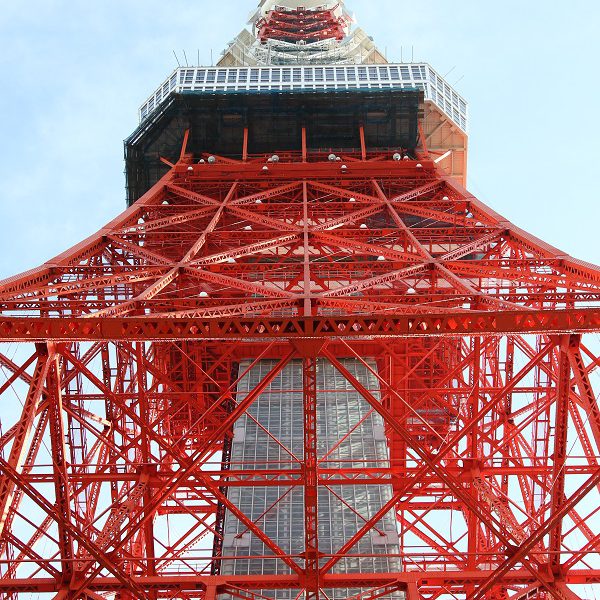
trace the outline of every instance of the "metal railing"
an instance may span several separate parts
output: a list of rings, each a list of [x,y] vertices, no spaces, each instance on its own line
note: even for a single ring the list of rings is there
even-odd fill
[[[213,93],[246,91],[250,92],[267,91],[282,92],[289,91],[369,89],[423,89],[425,99],[431,101],[461,129],[466,132],[468,127],[468,104],[428,63],[402,63],[401,64],[367,65],[276,66],[262,67],[178,67],[145,102],[139,110],[140,123],[144,121],[174,93]]]

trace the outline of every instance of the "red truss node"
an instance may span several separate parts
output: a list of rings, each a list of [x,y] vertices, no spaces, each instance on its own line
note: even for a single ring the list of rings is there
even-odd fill
[[[320,589],[360,589],[357,600],[405,592],[408,599],[465,598],[473,599],[578,598],[579,585],[600,585],[600,410],[597,403],[599,358],[589,334],[600,331],[600,268],[568,256],[511,224],[440,172],[425,152],[416,160],[393,161],[389,152],[346,153],[341,164],[305,150],[303,154],[283,153],[276,164],[261,156],[199,164],[187,154],[141,199],[96,234],[38,268],[0,282],[2,432],[0,436],[0,597],[11,599],[39,593],[53,598],[264,598],[268,590],[291,589],[300,597],[325,598]],[[292,360],[302,363],[304,455],[290,467],[272,465],[230,469],[233,426]],[[316,445],[317,365],[328,363],[383,421],[390,457],[386,464],[330,468]],[[344,545],[327,554],[319,544],[316,504],[319,490],[330,486],[389,485],[393,496],[377,514],[366,517]],[[230,489],[237,488],[304,488],[304,554],[294,557],[278,546],[262,519],[254,521],[229,499]],[[223,521],[228,510],[265,544],[268,559],[290,568],[277,574],[227,575],[221,567],[225,559]],[[377,530],[378,520],[392,511],[400,531],[400,573],[342,572],[335,567],[356,554],[356,542]],[[270,366],[252,390],[241,395],[237,386],[252,366],[267,359]],[[295,28],[303,13],[272,13],[262,30]],[[377,378],[378,390],[368,389],[346,366],[351,357]],[[330,13],[310,14],[316,32]]]

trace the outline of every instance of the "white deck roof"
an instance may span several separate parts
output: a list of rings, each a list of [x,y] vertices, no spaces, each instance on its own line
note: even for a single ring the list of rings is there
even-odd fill
[[[141,107],[139,114],[142,123],[174,93],[203,93],[248,91],[252,92],[265,91],[282,92],[291,91],[367,89],[404,89],[417,88],[424,92],[425,99],[432,102],[454,123],[466,134],[468,127],[468,104],[428,63],[399,63],[395,64],[361,65],[274,66],[264,67],[184,67],[176,69],[158,88]]]

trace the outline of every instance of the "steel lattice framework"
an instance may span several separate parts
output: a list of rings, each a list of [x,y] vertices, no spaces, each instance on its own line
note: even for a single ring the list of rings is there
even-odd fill
[[[348,152],[338,162],[319,152],[281,153],[277,160],[257,155],[200,164],[186,152],[186,135],[178,163],[133,206],[94,235],[43,266],[0,283],[2,434],[0,438],[0,594],[4,599],[37,592],[56,598],[265,598],[257,590],[296,589],[299,597],[324,598],[321,588],[360,588],[359,600],[405,591],[409,600],[466,597],[471,599],[578,598],[576,584],[600,584],[600,412],[593,383],[600,362],[589,334],[600,331],[600,269],[567,256],[511,224],[440,172],[424,147],[416,158],[398,161],[387,151]],[[227,457],[233,426],[291,359],[303,361],[304,453],[291,468],[228,469]],[[387,464],[332,469],[317,451],[315,372],[318,361],[328,361],[384,420],[390,455]],[[394,496],[331,556],[319,552],[315,494],[321,487],[363,485],[367,483],[392,485]],[[239,486],[305,487],[305,553],[290,557],[265,530],[228,500],[228,488]],[[292,572],[288,575],[224,576],[219,570],[223,511],[230,511]],[[331,569],[392,510],[399,523],[402,573],[333,573]],[[253,390],[238,399],[237,384],[245,374],[239,362],[250,357],[254,363],[269,358],[274,365]],[[378,378],[379,395],[368,389],[345,367],[346,357],[359,361]]]

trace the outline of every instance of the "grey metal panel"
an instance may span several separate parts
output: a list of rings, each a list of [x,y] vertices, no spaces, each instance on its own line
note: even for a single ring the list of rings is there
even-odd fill
[[[299,468],[303,453],[302,388],[302,361],[291,362],[249,409],[248,414],[237,421],[232,448],[231,469],[262,469]],[[387,444],[381,433],[383,426],[382,420],[329,362],[319,361],[317,369],[318,399],[318,454],[323,466],[328,468],[353,467],[388,467],[389,463]],[[319,489],[319,550],[326,554],[334,553],[373,515],[392,497],[391,485],[336,485]],[[304,522],[303,487],[288,487],[272,488],[230,488],[229,499],[254,521],[259,520],[260,527],[287,553],[298,555],[304,550]],[[239,557],[235,560],[223,560],[221,570],[222,574],[287,574],[291,569],[272,554],[256,536],[248,533],[245,526],[228,511],[225,521],[223,555]],[[343,558],[332,570],[337,573],[368,572],[396,572],[401,570],[401,560],[388,555],[399,555],[398,536],[395,517],[392,510],[378,523],[377,529],[366,535],[355,547],[351,553],[372,556]],[[264,360],[254,367],[239,384],[237,400],[242,400],[272,368],[276,361]],[[376,377],[362,364],[355,360],[344,360],[345,367],[378,398],[380,393]],[[283,600],[294,600],[298,592],[286,591],[262,592],[265,596]],[[343,600],[359,590],[327,590],[330,600]],[[249,367],[250,361],[240,364],[240,372]],[[396,593],[385,598],[402,598],[404,594]],[[263,429],[270,432],[281,444],[273,440]],[[251,556],[265,556],[259,559],[242,558]],[[370,368],[377,369],[373,361]]]

